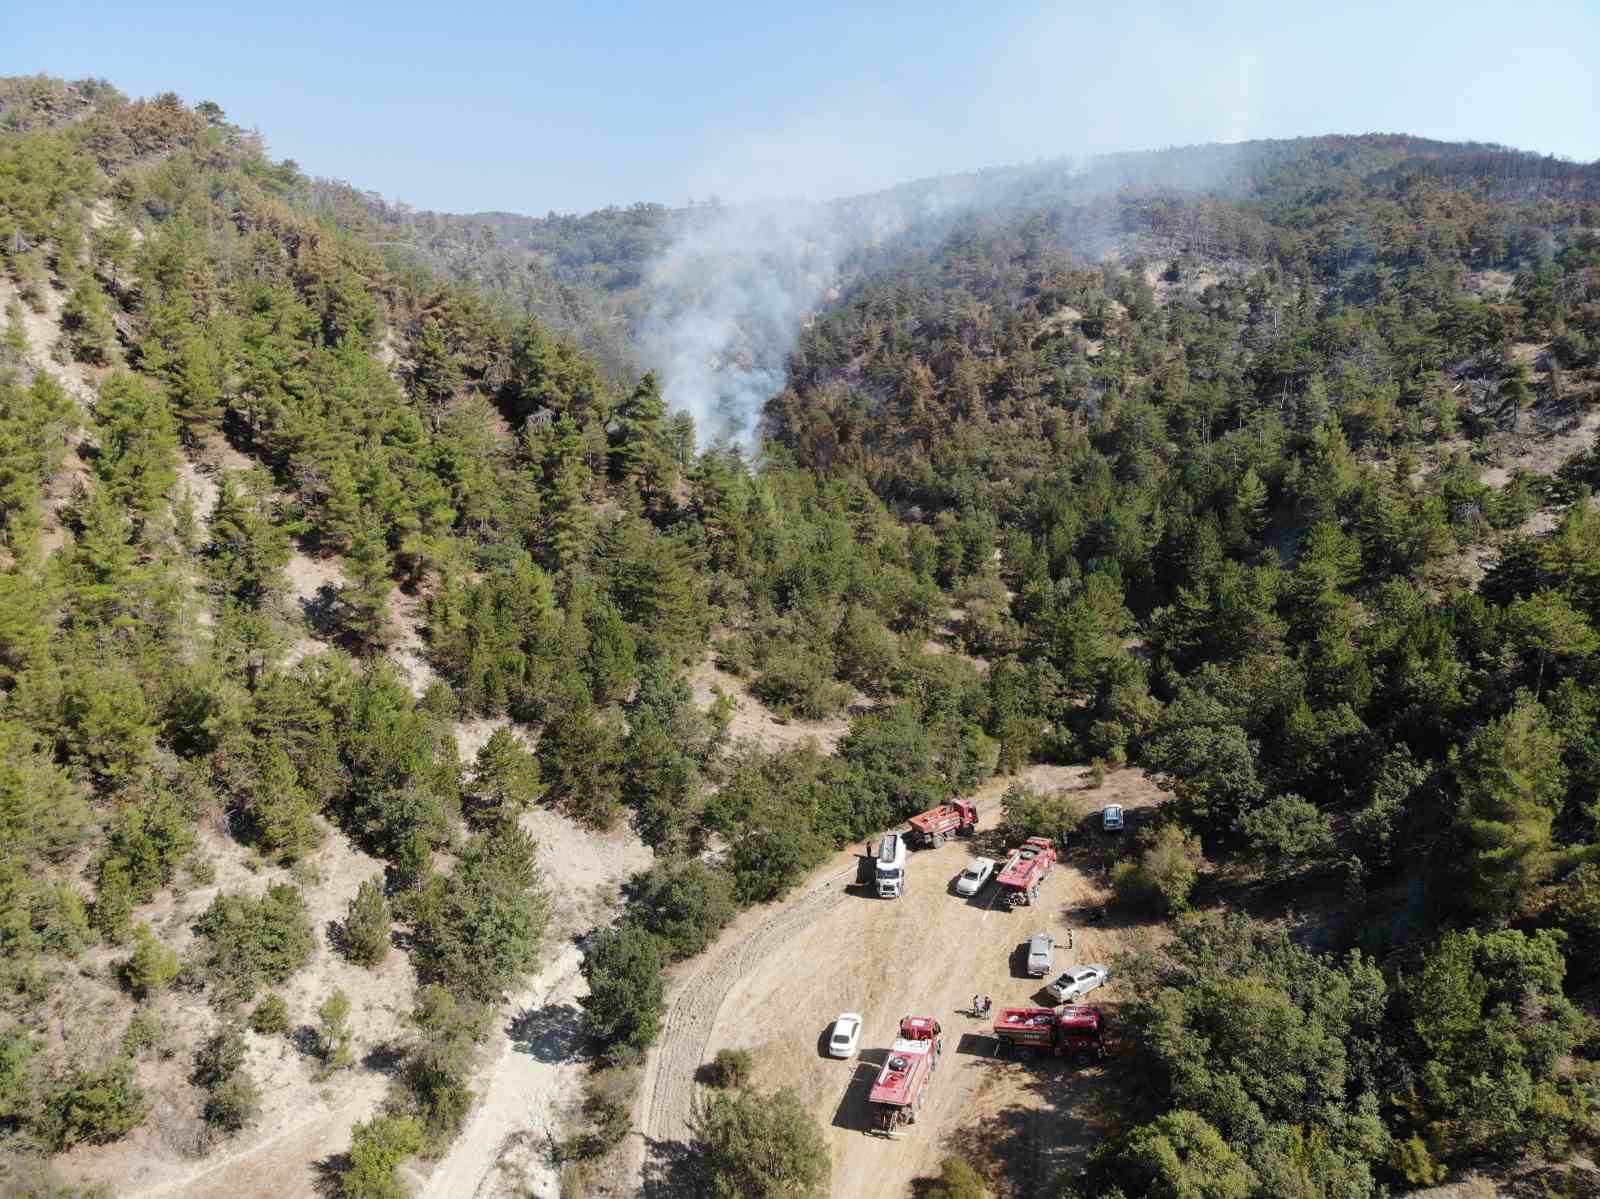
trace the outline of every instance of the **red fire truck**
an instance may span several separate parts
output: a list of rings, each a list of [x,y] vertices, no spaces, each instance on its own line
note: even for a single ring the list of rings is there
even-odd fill
[[[872,1126],[876,1132],[892,1135],[903,1125],[914,1124],[920,1115],[929,1083],[938,1066],[942,1051],[941,1025],[933,1018],[907,1015],[901,1022],[899,1034],[874,1082],[869,1097]]]
[[[1002,1008],[994,1020],[994,1034],[1002,1046],[1011,1048],[1019,1059],[1028,1059],[1036,1053],[1073,1059],[1081,1065],[1100,1060],[1105,1056],[1104,1024],[1100,1008],[1068,1004],[1058,1009],[1043,1007]]]
[[[1012,853],[998,876],[998,885],[1011,907],[1034,903],[1037,899],[1040,885],[1053,867],[1057,855],[1052,841],[1046,838],[1032,837]]]

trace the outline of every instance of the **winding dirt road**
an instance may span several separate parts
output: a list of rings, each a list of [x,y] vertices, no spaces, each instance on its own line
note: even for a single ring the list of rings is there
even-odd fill
[[[689,1138],[697,1086],[694,1075],[705,1060],[712,1030],[727,996],[746,971],[760,964],[788,939],[852,897],[844,888],[856,876],[853,859],[850,867],[827,875],[799,898],[730,942],[726,937],[675,994],[659,1043],[647,1067],[641,1125],[649,1142],[660,1144],[684,1142]]]
[[[721,1048],[740,1047],[752,1053],[756,1090],[794,1089],[822,1126],[833,1156],[833,1194],[841,1199],[902,1199],[914,1179],[936,1172],[940,1158],[954,1147],[1005,1172],[1015,1196],[1046,1196],[1092,1145],[1119,1096],[1114,1065],[1075,1071],[997,1058],[987,1025],[963,1014],[975,991],[990,994],[997,1005],[1049,1001],[1020,968],[1019,946],[1035,931],[1051,928],[1058,936],[1057,969],[1074,962],[1109,962],[1142,934],[1104,925],[1077,927],[1077,909],[1106,899],[1101,881],[1064,862],[1046,881],[1039,905],[1009,911],[997,903],[992,887],[973,901],[955,896],[949,885],[973,851],[971,843],[960,841],[911,855],[907,896],[886,902],[845,890],[854,877],[854,855],[845,853],[826,864],[781,909],[746,912],[703,957],[691,962],[669,989],[669,1014],[656,1050],[647,1061],[639,1121],[644,1140],[639,1189],[650,1199],[674,1199],[669,1164],[686,1146],[697,1097],[696,1071]],[[902,1014],[934,1015],[944,1025],[945,1056],[919,1124],[894,1141],[868,1135],[866,1094]],[[866,1019],[861,1056],[851,1063],[826,1058],[822,1037],[841,1010],[860,1010]],[[1160,794],[1135,770],[1116,774],[1097,800],[1141,807],[1155,803]],[[998,823],[998,798],[1011,780],[994,780],[978,792],[984,831]],[[1063,786],[1084,774],[1080,768],[1034,767],[1028,781],[1047,787]],[[1118,997],[1114,984],[1094,999],[1114,1011]]]

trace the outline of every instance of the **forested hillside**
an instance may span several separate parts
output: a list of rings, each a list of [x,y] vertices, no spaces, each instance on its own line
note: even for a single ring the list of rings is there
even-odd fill
[[[249,1126],[263,1103],[251,1071],[283,1029],[304,1026],[304,1086],[350,1068],[348,998],[366,968],[387,976],[414,1007],[386,1038],[400,1056],[388,1112],[357,1130],[345,1194],[384,1194],[393,1165],[409,1152],[440,1153],[469,1110],[473,1044],[491,1020],[491,1006],[537,963],[546,903],[519,812],[543,803],[598,827],[629,813],[662,857],[674,915],[647,904],[620,942],[645,945],[620,982],[625,995],[737,905],[777,895],[838,840],[882,826],[905,801],[887,757],[918,759],[921,788],[945,795],[993,763],[980,728],[984,695],[976,677],[928,689],[928,720],[907,704],[867,718],[836,762],[801,754],[780,764],[754,749],[717,757],[720,724],[693,708],[681,668],[701,659],[713,627],[742,627],[754,613],[888,650],[942,613],[906,528],[851,479],[827,480],[796,466],[755,472],[736,455],[693,455],[693,430],[663,411],[653,378],[613,387],[583,353],[529,319],[500,317],[474,293],[389,272],[373,246],[329,227],[297,205],[305,182],[211,106],[185,107],[174,96],[129,103],[108,87],[14,80],[7,86],[0,144],[0,245],[6,250],[4,573],[0,574],[4,727],[5,1120],[18,1170],[36,1155],[145,1136],[141,1153],[199,1152]],[[336,842],[337,853],[371,861],[372,882],[339,911],[333,939],[307,914],[317,872],[300,869]],[[769,685],[780,702],[836,704],[842,683],[771,669]],[[285,1008],[281,992],[311,960],[324,978],[348,979],[317,1010]],[[626,1047],[648,1044],[657,1017],[596,1009],[595,1034]],[[461,762],[452,730],[458,717],[519,723]],[[675,854],[716,833],[732,849],[714,872]],[[878,689],[888,685],[887,658],[839,667]],[[945,674],[910,655],[894,682]],[[216,893],[194,920],[174,918],[191,893]],[[785,856],[763,851],[765,829],[782,824]],[[726,785],[703,807],[709,769]]]
[[[1569,1160],[1600,1133],[1593,952],[1600,943],[1599,638],[1600,181],[1593,168],[1399,137],[1331,138],[1110,160],[1099,172],[1002,172],[1004,203],[964,205],[843,257],[840,295],[801,331],[759,455],[697,447],[692,419],[666,411],[658,379],[630,372],[631,299],[676,216],[654,207],[546,222],[394,214],[277,161],[215,106],[36,78],[0,84],[0,1118],[3,1185],[17,1194],[119,1193],[133,1161],[188,1162],[247,1141],[264,1116],[336,1091],[353,1126],[323,1182],[345,1196],[392,1196],[447,1151],[482,1092],[478,1053],[504,1000],[558,950],[529,818],[537,809],[589,829],[631,828],[656,856],[627,886],[619,918],[583,943],[590,1083],[549,1147],[572,1195],[628,1132],[639,1062],[661,1031],[664,971],[705,948],[744,906],[780,900],[831,852],[1031,762],[1143,767],[1173,791],[1112,872],[1124,909],[1171,932],[1125,963],[1127,1120],[1045,1194],[1369,1197],[1431,1183],[1468,1164]],[[849,719],[834,753],[736,740],[731,692],[697,705],[689,677],[711,659],[782,720]],[[1005,831],[1071,833],[1068,799],[1012,790]],[[977,1162],[998,1193],[1024,1193],[1001,1161]]]
[[[960,597],[968,650],[993,659],[991,725],[1003,765],[1043,757],[1137,762],[1172,783],[1160,831],[1117,879],[1131,899],[1184,908],[1204,854],[1227,863],[1206,903],[1221,912],[1283,903],[1309,914],[1319,955],[1242,916],[1182,923],[1170,948],[1128,966],[1137,994],[1132,1035],[1149,1121],[1094,1155],[1090,1194],[1360,1195],[1443,1177],[1437,1161],[1567,1154],[1595,1133],[1590,895],[1596,879],[1596,632],[1600,526],[1589,494],[1600,385],[1600,191],[1593,171],[1500,151],[1377,139],[1326,139],[1280,148],[1228,188],[1191,193],[1132,188],[1087,201],[972,219],[939,245],[860,285],[805,332],[767,417],[775,442],[831,475],[859,476],[928,543],[935,579]]]

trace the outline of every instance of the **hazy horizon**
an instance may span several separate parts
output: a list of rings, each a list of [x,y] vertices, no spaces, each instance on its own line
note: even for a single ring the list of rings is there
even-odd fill
[[[310,174],[339,179],[417,208],[451,212],[568,213],[647,202],[801,198],[814,201],[868,193],[917,179],[1104,153],[1338,133],[1401,132],[1442,140],[1492,142],[1586,162],[1600,159],[1600,132],[1588,117],[1600,106],[1600,25],[1585,2],[1466,8],[1343,6],[1336,12],[1290,13],[1266,4],[1227,4],[1198,13],[1178,6],[1089,14],[959,4],[935,12],[897,1],[865,12],[844,6],[726,11],[702,5],[539,6],[509,14],[478,5],[449,11],[357,4],[334,10],[290,0],[271,12],[246,15],[167,4],[50,6],[24,1],[1,19],[0,71],[104,78],[132,96],[174,90],[191,102],[211,99]]]

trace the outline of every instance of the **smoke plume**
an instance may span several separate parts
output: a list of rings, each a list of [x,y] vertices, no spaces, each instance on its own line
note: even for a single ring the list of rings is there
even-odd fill
[[[783,387],[787,360],[809,319],[861,275],[867,251],[932,245],[965,216],[1047,206],[1133,186],[1186,191],[1217,185],[1234,174],[1240,162],[1236,147],[1208,146],[1180,154],[1115,155],[1081,162],[1067,160],[918,181],[866,196],[824,203],[773,202],[691,208],[669,247],[652,265],[647,290],[652,302],[638,333],[645,360],[660,375],[669,407],[692,414],[702,444],[724,439],[752,450],[757,444],[763,405]],[[1080,219],[1062,233],[1079,251],[1096,257],[1114,244],[1113,230],[1087,228]]]

